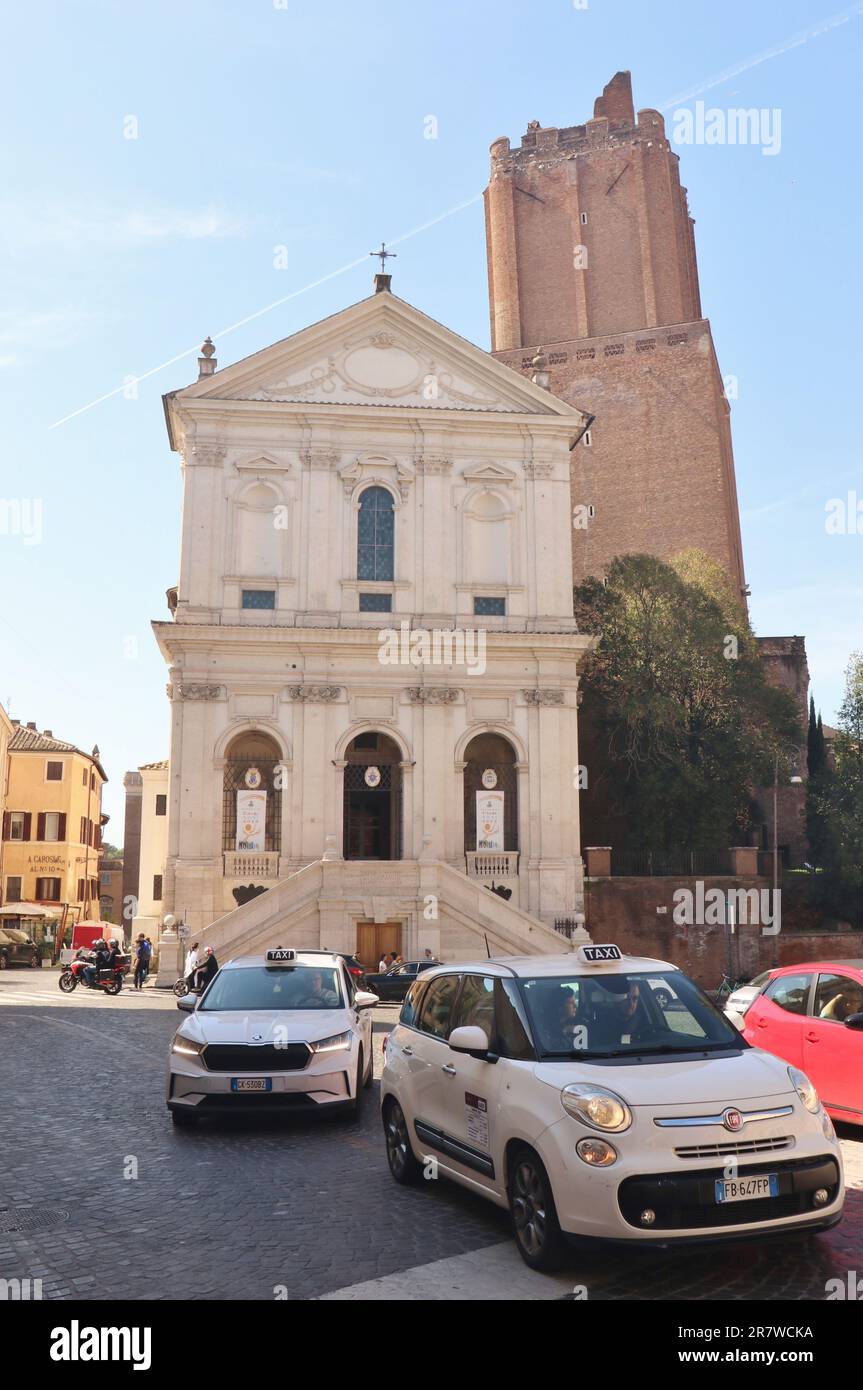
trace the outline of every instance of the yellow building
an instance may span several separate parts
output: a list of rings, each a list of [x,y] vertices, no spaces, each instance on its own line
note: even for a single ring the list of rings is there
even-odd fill
[[[95,746],[91,755],[54,737],[50,729],[40,733],[34,725],[13,721],[9,745],[9,769],[7,793],[2,822],[2,904],[6,907],[17,904],[57,909],[64,926],[80,920],[99,920],[100,864],[103,819],[101,808],[102,789],[107,780]]]
[[[7,792],[9,757],[8,750],[9,742],[14,731],[12,723],[2,705],[0,705],[0,819],[5,812],[7,804],[6,798]],[[0,858],[0,874],[2,874],[2,858]],[[2,894],[2,880],[0,880],[0,894]],[[2,842],[0,842],[0,855],[2,855]]]

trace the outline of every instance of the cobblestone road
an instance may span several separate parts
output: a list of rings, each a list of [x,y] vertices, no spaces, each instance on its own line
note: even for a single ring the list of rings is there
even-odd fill
[[[388,1176],[374,1086],[359,1122],[332,1117],[221,1121],[190,1132],[173,1129],[162,1097],[167,1044],[180,1018],[172,997],[152,989],[111,1000],[80,992],[68,999],[57,991],[56,973],[9,970],[0,975],[0,1279],[41,1279],[44,1298],[212,1298],[271,1299],[280,1286],[290,1298],[558,1298],[582,1284],[591,1299],[824,1299],[826,1279],[863,1273],[863,1131],[844,1130],[843,1143],[849,1192],[844,1222],[816,1240],[756,1243],[697,1252],[576,1254],[565,1273],[552,1279],[527,1271],[511,1244],[506,1213],[444,1181],[433,1192],[400,1188]],[[375,1012],[376,1074],[381,1070],[381,1040],[396,1018],[396,1006],[381,1005]]]

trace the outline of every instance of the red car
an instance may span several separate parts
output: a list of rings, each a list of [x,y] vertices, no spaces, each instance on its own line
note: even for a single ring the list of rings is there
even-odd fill
[[[863,959],[797,964],[770,971],[767,981],[745,1012],[743,1034],[749,1043],[773,1054],[804,1071],[814,1085],[826,1110],[836,1120],[863,1126]]]

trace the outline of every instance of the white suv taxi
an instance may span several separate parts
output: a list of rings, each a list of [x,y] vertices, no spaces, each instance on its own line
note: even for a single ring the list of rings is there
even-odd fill
[[[553,1269],[562,1262],[570,1238],[661,1244],[825,1230],[841,1219],[844,1197],[841,1157],[833,1127],[806,1075],[773,1056],[751,1047],[689,978],[669,963],[622,955],[617,946],[585,946],[570,955],[499,959],[431,969],[411,987],[397,1025],[385,1041],[382,1113],[390,1171],[400,1184],[443,1174],[511,1211],[518,1249],[532,1268]]]
[[[234,958],[219,970],[199,1000],[193,994],[178,1000],[178,1008],[190,1014],[174,1035],[169,1053],[166,1099],[174,1124],[190,1124],[199,1116],[213,1113],[342,1107],[357,1115],[363,1088],[371,1085],[373,1069],[371,1009],[378,1003],[377,996],[357,990],[343,960],[333,953],[277,948],[263,955]]]

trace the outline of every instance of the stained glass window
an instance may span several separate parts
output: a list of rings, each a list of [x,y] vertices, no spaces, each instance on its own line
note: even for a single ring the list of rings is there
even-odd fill
[[[359,506],[357,576],[359,580],[376,581],[392,581],[394,577],[394,506],[392,496],[385,488],[374,486],[368,488],[362,493]]]

